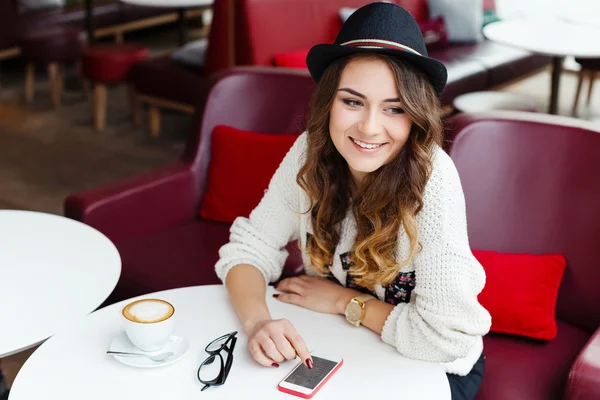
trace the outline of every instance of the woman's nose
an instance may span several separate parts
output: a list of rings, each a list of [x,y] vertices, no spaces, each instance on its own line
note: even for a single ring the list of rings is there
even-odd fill
[[[373,136],[378,134],[381,132],[382,128],[381,122],[376,112],[366,112],[363,119],[359,125],[360,131],[366,135]]]

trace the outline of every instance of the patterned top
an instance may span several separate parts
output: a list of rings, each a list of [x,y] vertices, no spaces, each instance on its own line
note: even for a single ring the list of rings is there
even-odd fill
[[[390,304],[395,305],[402,303],[409,303],[412,291],[415,286],[415,271],[399,272],[394,281],[384,288],[384,301]],[[363,293],[372,295],[377,297],[377,293],[355,283],[353,278],[349,271],[354,264],[351,252],[346,252],[339,255],[342,268],[346,275],[345,283],[342,283],[331,270],[331,265],[329,265],[330,271],[327,278],[335,282],[348,288],[354,289]],[[307,233],[307,242],[309,241],[310,233]]]
[[[423,196],[423,209],[417,216],[417,227],[422,248],[415,256],[412,262],[401,269],[393,283],[385,287],[376,286],[373,293],[378,299],[396,305],[384,324],[381,337],[383,341],[393,346],[404,356],[432,362],[443,363],[446,372],[461,375],[467,375],[483,351],[483,337],[489,330],[492,321],[489,313],[479,304],[477,297],[485,283],[484,270],[470,250],[467,234],[464,196],[457,171],[450,157],[440,148],[436,146],[432,172]],[[219,250],[220,258],[215,267],[217,275],[224,282],[230,269],[239,264],[251,264],[262,272],[267,283],[276,281],[280,276],[288,254],[284,247],[291,241],[298,240],[303,249],[312,230],[308,209],[310,203],[307,195],[296,182],[296,176],[306,157],[307,137],[305,132],[296,141],[275,173],[263,198],[248,218],[237,218],[231,228],[230,241]],[[366,291],[354,284],[348,271],[352,267],[351,251],[356,239],[356,222],[350,208],[340,226],[340,239],[335,251],[329,277],[346,286]],[[397,254],[399,261],[405,260],[410,250],[410,241],[401,226],[398,236]],[[303,251],[303,260],[307,274],[314,274],[308,255]]]

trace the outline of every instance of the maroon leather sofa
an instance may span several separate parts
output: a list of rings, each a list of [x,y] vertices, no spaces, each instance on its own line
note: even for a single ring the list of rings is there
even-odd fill
[[[221,283],[213,270],[218,257],[217,250],[229,240],[229,225],[199,219],[199,207],[205,190],[210,156],[211,135],[214,127],[220,124],[227,125],[240,129],[267,133],[300,132],[314,84],[311,78],[305,74],[268,68],[240,68],[221,73],[210,93],[203,115],[197,115],[194,131],[189,136],[185,151],[180,161],[137,177],[69,196],[65,201],[64,212],[66,216],[83,222],[98,229],[114,242],[122,258],[122,272],[119,282],[108,303],[154,291],[192,285]],[[286,275],[295,274],[303,269],[298,252],[290,245],[291,256],[286,264]]]
[[[132,82],[137,92],[148,97],[164,99],[180,104],[195,107],[206,96],[207,86],[203,80],[212,73],[236,65],[255,65],[266,66],[273,65],[275,54],[311,48],[316,43],[332,42],[341,26],[339,11],[342,7],[359,7],[372,1],[370,0],[216,0],[213,7],[214,15],[205,56],[205,68],[191,68],[172,61],[168,55],[140,63],[133,69]],[[478,43],[452,44],[446,48],[430,52],[431,56],[443,61],[449,69],[449,82],[441,99],[448,106],[456,96],[469,92],[488,89],[517,79],[541,68],[550,62],[551,58],[487,41]],[[428,19],[427,0],[393,0],[393,2],[407,8],[419,22]],[[493,8],[493,0],[485,0],[486,8]],[[235,4],[235,9],[231,9],[230,4]],[[228,23],[234,21],[233,27]]]
[[[83,29],[85,22],[85,15],[83,3],[69,6],[28,11],[19,13],[18,0],[0,0],[0,54],[4,50],[16,47],[19,36],[29,31],[67,24],[79,26]],[[176,11],[176,8],[144,7],[129,5],[116,0],[93,0],[93,9],[94,27],[98,29],[127,23]]]
[[[528,340],[509,335],[489,334],[484,338],[484,351],[486,355],[486,372],[478,400],[549,400],[553,399],[580,400],[600,399],[600,269],[598,239],[600,235],[600,128],[585,127],[581,121],[531,113],[497,113],[458,115],[447,123],[453,140],[450,153],[458,170],[465,194],[470,244],[472,248],[504,252],[537,254],[560,253],[566,257],[567,265],[560,288],[556,310],[558,337],[547,342]],[[518,279],[519,271],[506,271]]]

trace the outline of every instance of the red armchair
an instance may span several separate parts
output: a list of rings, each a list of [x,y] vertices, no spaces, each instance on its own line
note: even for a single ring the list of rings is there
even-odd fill
[[[556,309],[558,336],[547,342],[534,341],[506,335],[490,334],[485,337],[486,371],[479,399],[543,400],[556,399],[600,399],[600,393],[600,271],[598,240],[600,233],[600,130],[584,125],[583,121],[526,113],[487,113],[468,115],[462,114],[449,121],[452,143],[450,154],[457,167],[465,194],[471,248],[517,253],[560,253],[566,257],[567,267],[560,287]],[[510,271],[517,280],[519,271]]]
[[[69,196],[65,201],[64,210],[66,216],[83,222],[101,231],[115,243],[122,257],[122,274],[117,286],[107,303],[150,292],[191,285],[220,283],[214,271],[214,265],[218,258],[218,248],[229,240],[229,225],[199,219],[199,207],[205,190],[210,156],[211,135],[214,127],[221,124],[244,130],[272,133],[283,132],[299,132],[301,119],[306,115],[307,105],[314,86],[313,80],[305,73],[258,67],[246,67],[227,71],[218,78],[210,93],[203,115],[196,118],[195,130],[189,137],[184,154],[179,162],[134,178]],[[301,265],[297,251],[287,260],[286,273],[296,273]]]

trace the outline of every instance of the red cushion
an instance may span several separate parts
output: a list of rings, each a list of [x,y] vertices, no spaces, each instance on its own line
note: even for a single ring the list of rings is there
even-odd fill
[[[491,251],[480,251],[474,250],[473,254],[484,267],[486,274],[486,284],[479,296],[479,301],[490,313],[492,317],[491,331],[524,336],[544,340],[555,339],[557,332],[555,314],[555,310],[558,292],[566,264],[565,258],[561,255],[553,254],[541,255],[500,253]]]
[[[95,82],[107,83],[108,84],[121,82],[127,80],[129,71],[134,64],[139,61],[148,58],[149,52],[147,46],[131,43],[125,44],[100,44],[89,47],[84,50],[82,61],[82,68],[83,76]]]
[[[273,134],[249,132],[225,126],[218,126],[213,130],[211,148],[211,157],[208,175],[208,185],[200,209],[200,216],[205,219],[224,222],[232,222],[236,217],[241,216],[247,217],[260,201],[273,175],[286,154],[298,137],[298,134]]]
[[[54,63],[65,63],[77,60],[80,58],[86,43],[85,33],[80,28],[67,26],[55,26],[47,28],[31,30],[20,37],[18,41],[18,45],[21,51],[21,54],[25,61],[33,63],[45,64]],[[6,17],[2,23],[6,23]]]
[[[295,68],[307,69],[306,59],[309,49],[303,49],[290,52],[275,54],[274,59],[275,65],[280,67]]]

